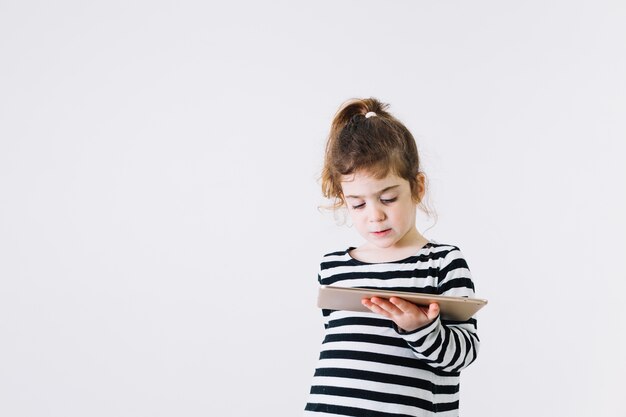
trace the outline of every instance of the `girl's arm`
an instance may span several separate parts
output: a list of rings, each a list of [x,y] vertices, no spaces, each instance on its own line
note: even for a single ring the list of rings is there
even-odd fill
[[[458,372],[468,366],[476,359],[480,343],[477,333],[477,323],[474,318],[462,322],[445,320],[440,317],[438,305],[432,304],[428,309],[417,306],[403,299],[393,299],[388,300],[373,298],[369,300],[364,300],[364,305],[368,306],[372,311],[384,315],[393,321],[396,332],[406,341],[417,357],[431,366],[447,372]],[[446,255],[441,264],[438,280],[438,287],[440,295],[474,297],[474,287],[469,269],[459,250],[455,248]]]

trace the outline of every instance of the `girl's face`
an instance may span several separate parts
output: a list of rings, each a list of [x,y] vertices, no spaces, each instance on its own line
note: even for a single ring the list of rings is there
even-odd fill
[[[341,183],[344,196],[352,221],[358,232],[370,244],[379,249],[390,250],[405,248],[414,245],[420,236],[415,227],[416,213],[416,204],[412,197],[410,183],[404,179],[392,174],[380,179],[370,176],[368,172],[358,172],[353,175],[344,176]]]

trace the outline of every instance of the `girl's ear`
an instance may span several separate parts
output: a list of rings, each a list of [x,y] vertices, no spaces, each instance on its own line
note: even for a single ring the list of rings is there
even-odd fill
[[[425,194],[426,188],[426,181],[425,174],[421,172],[417,174],[416,179],[415,186],[414,195],[417,199],[417,203],[421,202]]]

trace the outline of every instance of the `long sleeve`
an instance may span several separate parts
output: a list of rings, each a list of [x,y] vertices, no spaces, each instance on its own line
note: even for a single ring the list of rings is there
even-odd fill
[[[411,332],[403,332],[394,325],[396,331],[407,343],[417,357],[430,366],[446,372],[456,373],[468,366],[476,359],[479,349],[480,342],[477,333],[477,320],[473,318],[463,322],[444,320],[439,316],[434,321],[423,327]],[[438,292],[442,295],[451,296],[474,297],[474,286],[468,266],[459,249],[455,248],[442,259],[438,275]]]
[[[461,323],[437,319],[423,328],[403,335],[390,319],[372,312],[356,312],[340,310],[323,310],[325,332],[304,415],[399,416],[458,416],[460,381],[460,370],[475,359],[478,349],[475,320]],[[473,296],[474,290],[467,265],[456,246],[430,242],[413,255],[393,262],[375,263],[362,262],[350,256],[350,249],[326,254],[322,260],[318,277],[319,284],[356,288],[377,288],[391,290],[462,296]]]

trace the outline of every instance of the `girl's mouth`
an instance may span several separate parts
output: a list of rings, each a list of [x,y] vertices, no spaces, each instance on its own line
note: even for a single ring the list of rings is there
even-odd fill
[[[384,229],[386,230],[371,232],[374,236],[379,237],[385,236],[387,234],[392,230],[390,229]]]

